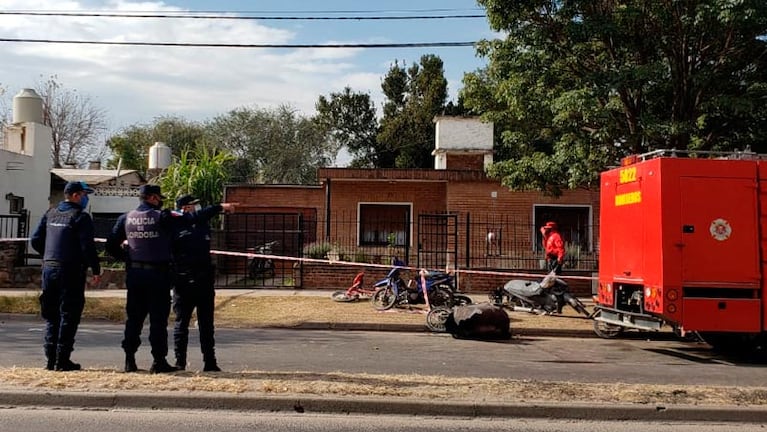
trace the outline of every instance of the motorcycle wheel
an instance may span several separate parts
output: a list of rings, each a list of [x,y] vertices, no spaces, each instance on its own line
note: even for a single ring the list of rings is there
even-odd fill
[[[371,298],[371,303],[373,307],[377,310],[386,310],[390,309],[395,305],[396,301],[396,296],[392,288],[388,287],[383,287],[375,291]]]
[[[446,307],[438,307],[430,310],[427,315],[426,320],[426,324],[428,329],[433,332],[446,332],[446,322],[451,312],[451,309]]]
[[[356,295],[350,296],[346,294],[346,291],[336,291],[331,294],[331,298],[333,301],[340,302],[351,302],[356,301],[359,299],[359,295]]]
[[[454,306],[461,306],[473,304],[473,303],[472,299],[468,296],[464,294],[453,294],[453,302]]]
[[[275,277],[275,266],[273,261],[272,260],[268,260],[265,267],[264,272],[264,278],[268,277],[273,278]]]
[[[452,292],[448,287],[440,285],[435,288],[428,296],[429,301],[429,305],[431,308],[443,306],[448,308],[454,306],[454,298]]]
[[[573,296],[568,295],[566,299],[567,303],[580,314],[581,314],[585,316],[589,316],[590,314],[589,313],[583,304],[580,300]]]
[[[621,335],[625,329],[624,327],[616,325],[609,324],[599,321],[595,320],[593,326],[594,332],[600,337],[606,339],[613,339]]]

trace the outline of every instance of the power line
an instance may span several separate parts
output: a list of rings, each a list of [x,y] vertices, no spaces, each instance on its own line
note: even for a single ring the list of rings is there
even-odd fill
[[[429,9],[395,9],[363,10],[186,10],[174,11],[170,10],[166,11],[154,10],[132,10],[131,13],[157,13],[161,12],[171,14],[191,14],[198,13],[221,14],[235,13],[246,14],[362,14],[379,13],[383,14],[394,13],[437,13],[480,12],[484,10],[480,8],[433,8]],[[100,13],[109,12],[109,10],[101,9],[57,9],[53,10],[47,9],[20,9],[12,10],[12,9],[7,12],[51,12],[66,13],[89,12]]]
[[[21,16],[71,17],[127,18],[150,18],[173,19],[238,20],[306,20],[310,21],[335,20],[361,21],[366,20],[420,20],[469,19],[486,18],[485,14],[479,15],[409,15],[387,16],[266,16],[240,15],[213,15],[191,14],[187,13],[181,14],[164,13],[160,14],[150,13],[122,13],[100,12],[40,12],[0,11],[0,15]]]
[[[68,44],[91,45],[134,46],[186,47],[231,48],[289,48],[294,49],[317,48],[329,48],[333,49],[344,48],[418,48],[441,47],[469,47],[474,46],[477,42],[426,42],[410,43],[352,44],[244,44],[209,43],[142,42],[118,41],[94,41],[72,40],[28,39],[4,38],[0,38],[0,42],[27,43]]]

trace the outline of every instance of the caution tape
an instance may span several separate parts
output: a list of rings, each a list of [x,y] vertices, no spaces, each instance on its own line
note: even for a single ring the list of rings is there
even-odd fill
[[[391,269],[392,265],[352,262],[348,261],[295,257],[279,255],[260,254],[251,252],[240,252],[220,250],[210,250],[211,254],[225,256],[241,257],[251,259],[255,258],[308,263],[316,263],[351,266],[358,267]],[[523,278],[540,279],[541,273],[508,272],[504,271],[474,270],[460,269],[448,269],[447,271],[457,275],[465,274],[486,275]],[[560,275],[559,278],[565,280],[576,280],[593,281],[599,278],[588,276],[564,276]],[[0,242],[24,242],[29,241],[29,238],[0,238]],[[419,271],[425,269],[416,267],[404,266],[396,266],[404,270]],[[107,239],[101,238],[95,238],[95,242],[105,243]]]

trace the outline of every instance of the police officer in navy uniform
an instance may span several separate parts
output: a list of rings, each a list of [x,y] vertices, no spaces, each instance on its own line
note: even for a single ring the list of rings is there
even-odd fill
[[[141,342],[140,336],[147,314],[150,322],[149,338],[153,360],[150,373],[166,373],[178,370],[167,362],[168,346],[167,327],[171,304],[170,294],[171,286],[171,239],[175,226],[174,215],[168,210],[162,210],[164,198],[158,185],[143,185],[139,190],[140,205],[135,209],[119,217],[107,239],[106,250],[114,257],[126,261],[126,285],[127,291],[126,312],[127,316],[122,347],[125,352],[125,372],[134,372],[138,371],[135,355]]]
[[[215,353],[214,326],[214,301],[215,297],[214,280],[215,270],[211,261],[209,220],[223,211],[234,211],[234,204],[226,203],[200,208],[198,199],[191,195],[185,195],[177,199],[176,206],[184,215],[194,215],[194,219],[187,217],[175,232],[172,245],[175,275],[173,307],[175,313],[174,348],[177,369],[185,370],[187,363],[187,350],[189,334],[189,325],[193,311],[196,307],[201,350],[203,357],[203,372],[220,372]]]
[[[88,195],[94,192],[86,183],[79,181],[67,182],[64,191],[65,200],[46,212],[31,238],[31,246],[43,256],[43,265],[42,292],[40,296],[41,315],[46,322],[46,328],[44,349],[47,360],[46,369],[62,371],[81,370],[81,364],[72,362],[70,358],[85,302],[85,289],[87,269],[92,268],[94,285],[99,283],[101,270],[94,240],[94,226],[90,215],[85,212],[89,199]]]

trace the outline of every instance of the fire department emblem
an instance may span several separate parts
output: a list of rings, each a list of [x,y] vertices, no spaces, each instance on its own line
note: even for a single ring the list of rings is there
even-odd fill
[[[732,233],[732,229],[730,225],[726,220],[720,218],[716,219],[711,223],[709,231],[713,238],[719,241],[723,241],[728,239]]]

